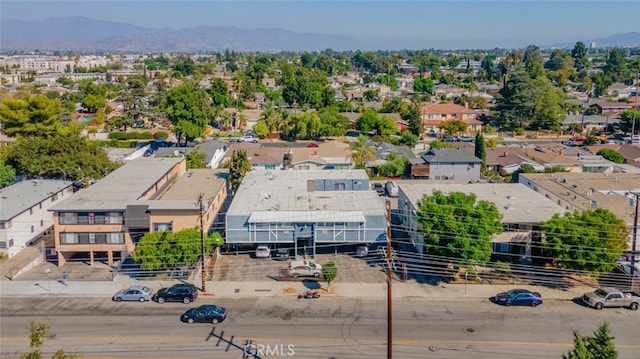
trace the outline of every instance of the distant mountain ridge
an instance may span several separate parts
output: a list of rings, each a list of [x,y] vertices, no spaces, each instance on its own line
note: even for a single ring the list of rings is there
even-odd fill
[[[625,33],[615,34],[607,37],[594,39],[578,40],[574,42],[569,42],[557,43],[548,47],[561,48],[573,48],[578,41],[582,41],[585,45],[589,46],[590,42],[594,42],[597,48],[614,47],[636,47],[640,46],[640,32],[631,32]]]
[[[85,17],[72,16],[54,18],[38,21],[4,20],[0,21],[0,51],[21,51],[46,50],[93,52],[187,52],[191,53],[228,51],[249,52],[315,51],[330,49],[338,51],[373,50],[400,50],[367,42],[344,35],[330,35],[314,33],[298,33],[283,29],[245,29],[227,26],[205,26],[179,29],[163,28],[147,28],[125,23],[98,20]],[[552,48],[571,48],[580,40],[587,45],[594,41],[597,48],[610,47],[631,47],[640,46],[640,32],[622,33],[602,38],[577,40],[541,47]],[[523,43],[522,49],[528,45]]]
[[[61,50],[68,50],[88,52],[95,51],[167,52],[193,52],[242,51],[269,52],[292,51],[320,51],[330,48],[337,51],[367,49],[373,46],[355,38],[341,35],[328,35],[312,33],[297,33],[282,29],[242,29],[234,27],[216,26],[205,26],[181,29],[158,28],[146,28],[124,23],[104,21],[83,17],[61,17],[38,21],[4,20],[0,22],[1,36],[0,51]]]

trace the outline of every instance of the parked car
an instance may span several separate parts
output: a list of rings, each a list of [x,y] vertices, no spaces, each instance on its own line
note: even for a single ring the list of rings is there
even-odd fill
[[[127,301],[137,301],[142,302],[149,301],[153,298],[154,294],[153,290],[149,287],[140,285],[136,285],[119,291],[111,299],[118,302]]]
[[[374,183],[374,188],[378,195],[383,196],[385,195],[385,189],[383,183],[376,182],[378,183]]]
[[[280,248],[275,251],[273,257],[274,260],[284,261],[289,260],[290,256],[289,249],[285,248]]]
[[[391,180],[388,180],[385,185],[386,192],[389,197],[398,197],[398,184],[395,182]]]
[[[260,140],[258,138],[251,135],[246,135],[239,139],[239,142],[247,142],[256,143]]]
[[[544,302],[540,293],[534,292],[524,289],[513,289],[509,291],[502,293],[498,293],[495,297],[495,302],[506,306],[519,305],[524,305],[536,307]]]
[[[322,266],[318,264],[304,260],[305,261],[292,261],[289,265],[288,269],[289,275],[295,278],[302,276],[314,277],[319,278],[322,274]]]
[[[189,309],[185,313],[181,315],[181,321],[187,323],[191,324],[195,322],[204,323],[208,323],[217,324],[224,321],[226,319],[227,313],[226,308],[215,305],[201,305],[201,306]]]
[[[581,300],[588,306],[600,310],[606,307],[616,308],[625,307],[636,311],[640,305],[640,295],[632,291],[622,291],[613,287],[601,287],[592,292],[584,293]]]
[[[362,258],[367,257],[369,253],[369,249],[368,246],[364,245],[362,246],[358,246],[354,255],[354,256],[358,258]]]
[[[461,136],[459,139],[459,141],[464,142],[472,142],[476,139],[475,138],[470,136],[464,135],[466,136]]]
[[[183,284],[176,284],[171,287],[161,289],[153,296],[152,300],[159,303],[170,302],[182,302],[187,304],[196,300],[198,296],[198,289],[192,284],[185,283]]]
[[[314,148],[320,147],[319,146],[319,144],[314,142],[312,142],[308,144],[307,147]]]
[[[255,258],[269,258],[271,255],[271,251],[268,245],[264,244],[258,244],[256,248],[255,254]]]

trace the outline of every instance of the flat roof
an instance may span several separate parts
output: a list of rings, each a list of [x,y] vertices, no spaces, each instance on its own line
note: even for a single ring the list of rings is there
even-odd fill
[[[246,215],[258,211],[292,211],[296,212],[319,211],[358,211],[365,215],[378,215],[387,211],[384,205],[375,191],[368,190],[358,191],[319,191],[309,192],[307,188],[307,181],[319,179],[359,179],[369,182],[368,176],[364,170],[290,170],[286,171],[248,171],[238,190],[230,207],[227,212],[228,215]]]
[[[60,180],[45,180],[38,179],[34,180],[25,180],[4,188],[0,189],[0,221],[7,221],[37,204],[50,197],[54,194],[68,187],[72,186],[73,182]]]
[[[628,224],[632,224],[634,220],[634,211],[630,204],[630,199],[625,196],[625,192],[640,192],[640,173],[582,173],[564,172],[560,173],[534,173],[520,174],[520,181],[531,182],[536,186],[540,187],[569,203],[580,210],[592,209],[594,200],[598,208],[606,208]]]
[[[158,209],[174,210],[178,209],[197,210],[198,208],[194,204],[201,192],[206,200],[216,196],[222,187],[226,185],[228,174],[228,170],[224,169],[206,169],[190,169],[173,184],[171,188],[156,200],[149,201],[145,201],[151,210]]]
[[[422,182],[413,184],[399,183],[399,188],[417,209],[423,195],[431,195],[434,190],[439,190],[446,194],[453,192],[474,193],[478,201],[485,200],[495,203],[498,210],[503,216],[502,223],[536,223],[550,219],[554,214],[567,212],[564,208],[522,184],[502,183],[479,183],[467,184],[427,183]]]
[[[50,209],[54,211],[110,210],[125,210],[128,204],[133,204],[150,188],[180,162],[185,161],[185,158],[164,158],[142,157],[127,162],[122,166],[94,184],[77,192],[69,198]]]

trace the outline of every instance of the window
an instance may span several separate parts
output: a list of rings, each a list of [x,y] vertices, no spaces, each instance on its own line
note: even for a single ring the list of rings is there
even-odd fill
[[[276,169],[276,165],[272,164],[267,164],[266,166],[265,164],[265,169],[268,170],[274,170]]]
[[[34,229],[35,231],[33,224],[31,227],[31,233],[34,233]]]
[[[10,239],[9,242],[8,247],[10,248],[14,246],[14,239]]]
[[[89,212],[91,213],[88,213],[88,223],[91,224],[95,224],[95,216],[93,212]]]
[[[153,231],[156,232],[163,232],[165,231],[172,232],[172,223],[153,223]]]
[[[345,183],[335,183],[334,186],[334,190],[339,191],[343,191],[347,188],[346,187]]]
[[[5,241],[0,241],[0,248],[7,248],[7,242]]]
[[[107,223],[112,224],[122,224],[123,222],[123,218],[122,213],[118,212],[109,212],[108,214]]]
[[[40,226],[43,227],[44,225],[44,221],[42,220],[40,220]]]
[[[59,223],[62,224],[77,224],[78,220],[77,213],[69,212],[61,212],[59,215]]]

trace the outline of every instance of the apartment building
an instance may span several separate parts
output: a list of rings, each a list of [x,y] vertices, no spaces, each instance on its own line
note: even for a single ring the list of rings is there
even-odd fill
[[[53,218],[49,209],[72,195],[73,191],[72,182],[56,180],[25,180],[4,188],[0,189],[0,253],[4,253],[10,258],[35,241],[45,233],[50,230],[53,224]]]
[[[136,242],[146,233],[157,231],[168,231],[175,232],[188,228],[199,227],[201,211],[197,201],[202,194],[204,207],[202,213],[205,229],[211,227],[225,203],[227,194],[227,171],[207,169],[187,170],[185,158],[155,158],[147,157],[130,161],[90,187],[79,191],[63,202],[52,208],[54,225],[55,247],[58,254],[58,265],[63,266],[68,260],[87,260],[92,264],[97,260],[104,260],[111,266],[118,259],[123,260],[134,251]]]

